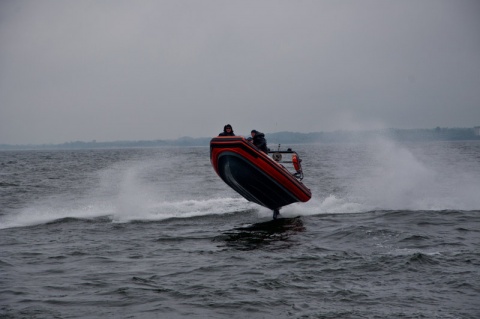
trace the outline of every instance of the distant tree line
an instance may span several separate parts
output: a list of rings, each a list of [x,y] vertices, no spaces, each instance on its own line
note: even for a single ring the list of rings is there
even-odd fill
[[[480,140],[480,136],[475,134],[474,128],[442,128],[438,127],[433,129],[395,129],[364,131],[345,131],[323,132],[308,133],[288,132],[265,133],[269,144],[294,144],[317,143],[344,142],[361,142],[372,138],[381,136],[398,141],[441,141],[470,140]],[[165,147],[208,146],[211,137],[194,138],[190,137],[184,137],[174,140],[152,140],[100,142],[94,141],[87,142],[81,141],[66,142],[61,144],[19,145],[0,144],[0,150],[41,149],[97,149],[120,148],[136,148]]]

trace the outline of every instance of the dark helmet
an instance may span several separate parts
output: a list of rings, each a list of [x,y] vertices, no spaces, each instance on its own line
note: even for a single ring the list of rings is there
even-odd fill
[[[252,130],[251,133],[255,133],[253,134],[259,133],[255,130]]]

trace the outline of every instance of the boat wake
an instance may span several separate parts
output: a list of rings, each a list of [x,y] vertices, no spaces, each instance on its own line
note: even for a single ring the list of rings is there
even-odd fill
[[[127,223],[133,221],[159,221],[174,218],[188,218],[204,216],[223,215],[235,214],[240,212],[251,211],[255,212],[258,218],[271,218],[271,211],[239,197],[212,198],[203,200],[193,199],[187,199],[167,201],[163,200],[149,200],[132,197],[128,201],[124,196],[120,198],[115,197],[101,199],[87,198],[74,200],[54,198],[44,199],[14,213],[0,216],[0,229],[38,225],[70,218],[79,219],[91,219],[106,218],[115,223]],[[291,218],[299,216],[310,216],[322,214],[337,214],[362,212],[367,211],[366,207],[355,203],[349,203],[332,195],[322,200],[313,198],[309,203],[295,204],[290,205],[281,210],[280,218]]]
[[[132,204],[124,206],[115,201],[106,201],[93,203],[63,202],[57,202],[45,201],[42,203],[36,203],[13,214],[0,216],[0,229],[30,226],[44,224],[59,220],[71,218],[78,219],[90,219],[107,218],[116,223],[124,223],[134,221],[156,221],[174,218],[187,218],[210,215],[222,215],[231,214],[240,211],[250,210],[252,205],[245,200],[240,198],[215,198],[217,199],[147,202]]]

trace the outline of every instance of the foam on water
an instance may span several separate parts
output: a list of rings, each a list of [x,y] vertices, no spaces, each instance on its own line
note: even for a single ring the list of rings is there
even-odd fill
[[[287,217],[304,216],[308,216],[324,214],[336,214],[355,213],[364,212],[369,210],[365,205],[347,201],[341,198],[338,198],[334,195],[330,195],[323,199],[314,197],[309,201],[305,203],[295,203],[285,207],[280,210],[282,216]],[[271,216],[272,212],[264,207],[259,209],[259,215],[263,217],[266,216]]]

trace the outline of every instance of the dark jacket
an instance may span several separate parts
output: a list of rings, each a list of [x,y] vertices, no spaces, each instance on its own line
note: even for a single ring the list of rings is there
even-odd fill
[[[224,128],[223,132],[219,133],[219,136],[235,136],[235,134],[234,134],[232,126],[229,124],[228,124],[224,126]],[[230,132],[226,132],[227,128],[230,128],[231,130]]]
[[[265,134],[261,132],[255,131],[255,134],[252,141],[254,145],[262,151],[266,153],[268,153],[267,142],[265,138]]]

